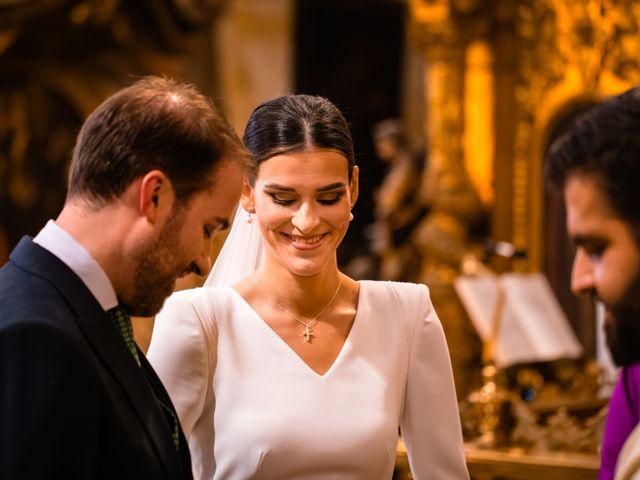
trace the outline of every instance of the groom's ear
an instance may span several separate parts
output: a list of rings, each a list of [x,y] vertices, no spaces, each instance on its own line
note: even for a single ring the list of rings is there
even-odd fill
[[[240,203],[243,208],[248,211],[254,207],[254,190],[249,184],[247,180],[245,179],[241,196]]]
[[[170,213],[175,199],[171,182],[167,176],[160,170],[153,170],[145,174],[141,179],[138,194],[138,208],[141,214],[146,217],[148,222],[154,224],[161,218]]]

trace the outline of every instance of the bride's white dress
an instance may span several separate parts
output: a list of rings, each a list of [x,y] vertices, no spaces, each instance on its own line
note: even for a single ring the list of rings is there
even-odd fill
[[[361,281],[357,313],[346,343],[331,368],[323,376],[316,373],[266,324],[243,298],[230,287],[203,288],[173,293],[157,318],[148,356],[175,404],[190,445],[195,479],[318,479],[363,480],[390,479],[393,472],[399,426],[408,451],[414,479],[447,480],[467,479],[461,431],[450,361],[443,330],[424,285],[390,282]]]

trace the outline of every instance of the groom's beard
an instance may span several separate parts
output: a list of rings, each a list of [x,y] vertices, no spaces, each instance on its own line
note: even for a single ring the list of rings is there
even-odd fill
[[[611,321],[605,323],[604,327],[608,346],[610,350],[614,363],[619,366],[627,366],[640,361],[640,278],[636,280],[626,296],[626,300],[616,306],[611,308]]]
[[[181,250],[180,235],[184,221],[183,213],[178,209],[171,214],[158,238],[149,242],[137,252],[134,262],[134,291],[132,297],[125,303],[131,315],[145,317],[154,315],[159,312],[166,298],[173,292],[176,279],[196,270],[193,263],[186,260]]]

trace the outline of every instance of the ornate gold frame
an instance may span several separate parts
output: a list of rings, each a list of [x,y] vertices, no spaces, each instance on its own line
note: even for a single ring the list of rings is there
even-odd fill
[[[530,271],[541,270],[543,261],[544,199],[541,177],[542,157],[551,134],[559,121],[579,104],[598,102],[608,96],[626,90],[640,80],[640,5],[631,0],[410,0],[411,19],[416,33],[413,37],[425,54],[425,71],[427,126],[430,158],[434,163],[457,166],[476,162],[473,170],[489,172],[491,193],[482,197],[492,210],[491,234],[494,238],[511,242],[528,253],[527,259],[514,265],[515,270]],[[473,155],[464,136],[475,120],[465,116],[465,112],[479,111],[477,101],[461,87],[470,75],[464,56],[473,42],[484,42],[491,53],[489,68],[493,84],[493,90],[486,93],[491,102],[484,101],[485,118],[492,123],[490,138],[473,147],[484,151],[485,155]]]

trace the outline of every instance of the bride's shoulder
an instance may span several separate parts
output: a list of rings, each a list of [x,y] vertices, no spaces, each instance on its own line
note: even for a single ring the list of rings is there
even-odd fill
[[[181,290],[173,292],[168,298],[167,301],[189,302],[200,298],[219,297],[228,295],[232,293],[232,289],[229,287],[224,287],[219,286],[215,287],[199,287]]]
[[[233,301],[235,295],[233,289],[225,286],[226,287],[201,287],[177,291],[171,294],[164,303],[163,310],[172,309],[196,308],[199,306],[213,305],[219,303],[227,303]]]
[[[387,297],[396,298],[402,300],[414,299],[419,301],[428,296],[428,289],[426,285],[422,284],[406,282],[375,280],[362,280],[358,282],[362,291],[373,297]]]
[[[431,319],[430,313],[433,309],[427,285],[417,283],[390,281],[360,281],[360,305],[367,305],[370,310],[386,318],[393,318],[397,324],[401,323],[410,327],[410,331],[414,331],[414,327],[427,319]]]
[[[432,307],[428,286],[418,283],[390,281],[370,281],[360,281],[360,300],[361,304],[369,304],[395,312],[401,315],[412,317],[416,316],[420,317],[425,316]]]

